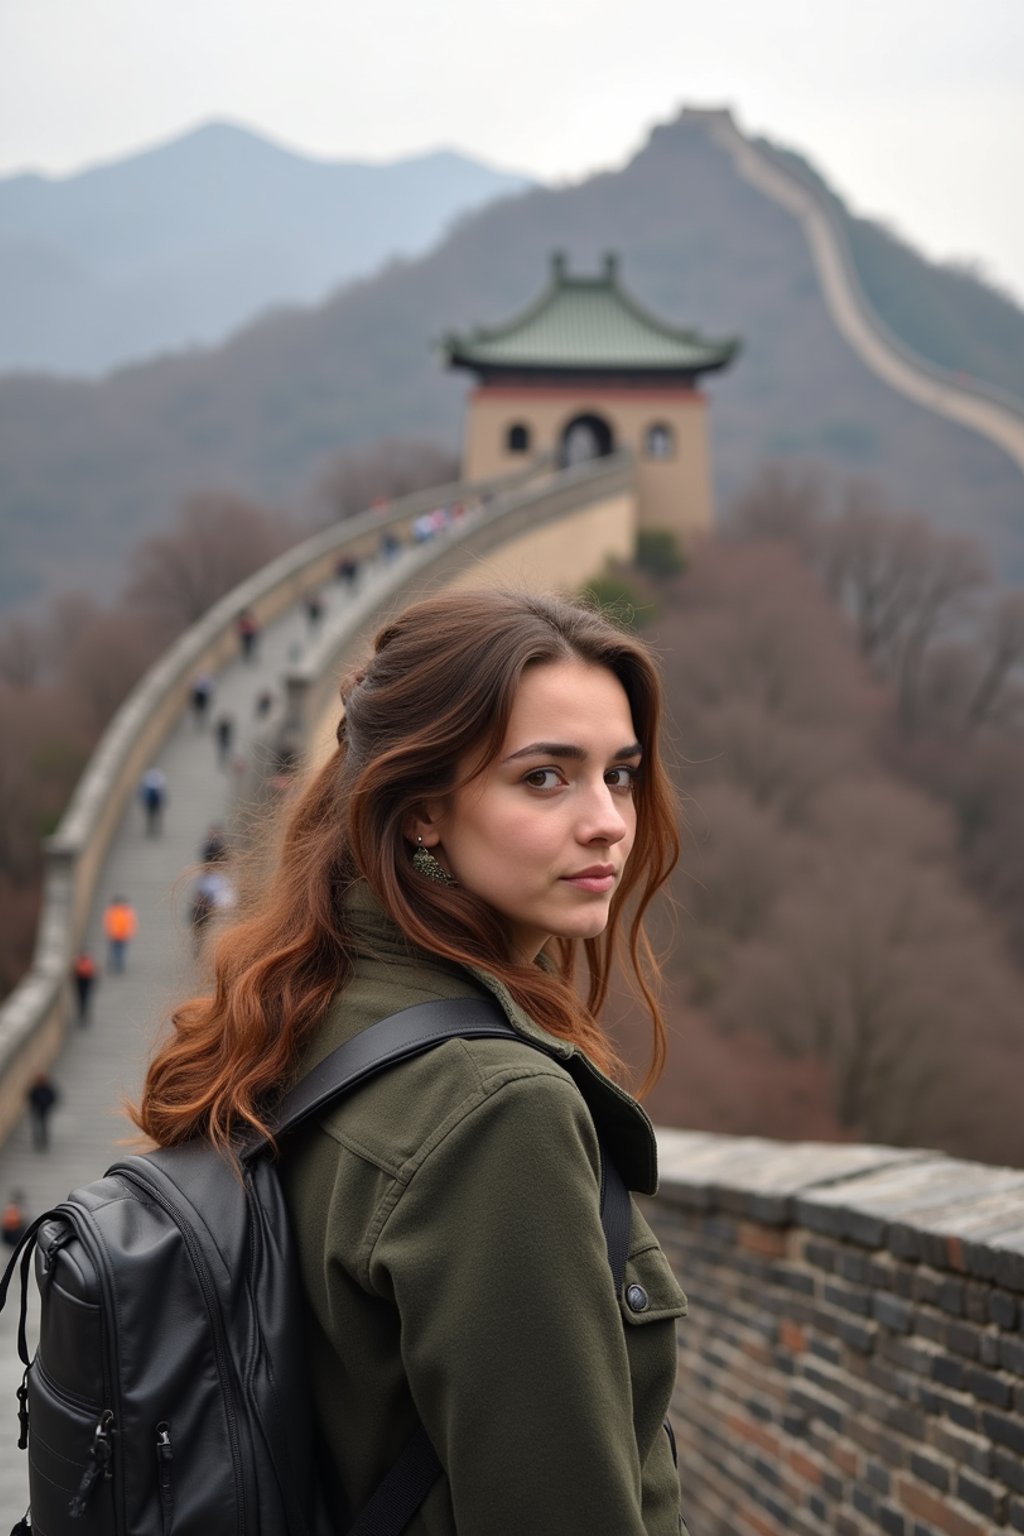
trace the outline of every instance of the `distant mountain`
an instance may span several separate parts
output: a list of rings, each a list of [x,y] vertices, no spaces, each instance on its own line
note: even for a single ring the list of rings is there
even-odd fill
[[[743,180],[699,119],[682,118],[658,129],[627,167],[565,188],[529,190],[462,219],[442,243],[419,260],[393,263],[372,280],[358,281],[315,310],[280,312],[250,326],[222,347],[126,369],[97,384],[34,378],[0,380],[0,602],[85,580],[109,592],[119,577],[124,550],[169,517],[180,497],[199,487],[227,487],[267,499],[292,498],[339,448],[407,432],[457,444],[468,380],[441,371],[433,348],[445,330],[502,320],[524,306],[545,283],[552,248],[565,249],[575,270],[596,270],[604,250],[618,250],[625,287],[668,321],[743,339],[743,354],[728,371],[707,381],[716,487],[721,506],[770,458],[818,461],[838,473],[874,476],[897,507],[919,509],[941,526],[976,532],[1006,575],[1024,577],[1024,493],[1016,466],[990,443],[895,394],[872,375],[836,331],[823,302],[808,247],[796,219]],[[1009,305],[1004,347],[1024,354],[1024,313]],[[932,268],[915,256],[922,283]]]
[[[376,270],[389,258],[422,254],[462,214],[531,183],[453,152],[442,151],[383,165],[312,160],[237,127],[212,123],[166,145],[61,180],[30,174],[0,179],[0,371],[27,369],[79,375],[98,375],[119,364],[194,345],[218,343],[239,326],[275,304],[318,302],[344,282]]]

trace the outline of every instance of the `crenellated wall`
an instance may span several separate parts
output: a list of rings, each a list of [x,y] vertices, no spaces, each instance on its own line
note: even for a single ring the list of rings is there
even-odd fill
[[[855,1145],[791,1145],[755,1139],[660,1131],[661,1189],[649,1212],[690,1300],[689,1315],[680,1326],[680,1369],[674,1407],[686,1516],[693,1536],[818,1536],[983,1536],[1024,1527],[1024,1172],[961,1162],[934,1153]]]

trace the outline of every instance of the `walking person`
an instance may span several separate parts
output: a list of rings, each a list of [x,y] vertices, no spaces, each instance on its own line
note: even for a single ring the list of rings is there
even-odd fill
[[[135,911],[131,904],[124,896],[116,895],[104,911],[104,930],[108,943],[108,970],[115,975],[124,972],[128,946],[136,935],[138,926]]]
[[[319,592],[314,591],[307,595],[304,603],[307,620],[308,631],[311,637],[315,637],[318,631],[323,618],[324,610],[323,600]]]
[[[78,1025],[85,1026],[90,1022],[92,997],[97,977],[97,968],[95,960],[89,951],[83,950],[75,958],[72,965],[72,977],[76,998],[76,1013]]]
[[[0,1237],[6,1246],[16,1248],[28,1225],[28,1219],[24,1194],[18,1190],[13,1190],[9,1196],[0,1221]]]
[[[27,1094],[32,1130],[32,1140],[34,1148],[38,1151],[47,1151],[49,1146],[49,1117],[59,1098],[58,1090],[46,1073],[39,1073],[33,1081]]]
[[[236,619],[236,632],[238,637],[243,660],[249,663],[254,662],[256,658],[260,628],[258,621],[250,610],[246,608],[239,613]]]
[[[651,1040],[651,1080],[663,1064],[665,1040],[642,917],[678,857],[677,810],[659,751],[660,679],[647,649],[589,609],[550,596],[451,592],[408,608],[381,630],[368,663],[347,681],[337,748],[290,809],[276,861],[243,920],[218,934],[213,991],[182,1004],[151,1065],[135,1121],[161,1146],[206,1137],[223,1146],[270,1120],[283,1093],[339,1045],[412,1004],[496,1003],[508,1038],[452,1039],[377,1076],[281,1144],[279,1166],[300,1252],[307,1298],[306,1344],[320,1426],[345,1502],[360,1510],[405,1445],[427,1438],[437,1478],[405,1528],[406,1536],[677,1536],[684,1529],[668,1408],[676,1374],[675,1324],[686,1303],[645,1216],[627,1201],[629,1240],[625,1285],[614,1280],[599,1212],[605,1175],[649,1195],[656,1184],[656,1141],[598,1016],[619,950]]]
[[[215,683],[213,677],[206,673],[200,673],[194,679],[191,687],[190,696],[191,711],[195,725],[199,730],[204,726],[215,687]]]
[[[140,785],[140,797],[145,817],[146,832],[148,836],[158,836],[162,829],[163,814],[167,799],[168,783],[166,776],[158,766],[152,766],[144,773]]]
[[[212,865],[226,861],[229,855],[229,846],[223,827],[218,823],[210,823],[200,849],[200,858],[202,863],[206,865]]]
[[[234,719],[230,714],[224,713],[218,717],[214,728],[218,762],[219,766],[224,767],[230,759],[234,736],[235,726]]]

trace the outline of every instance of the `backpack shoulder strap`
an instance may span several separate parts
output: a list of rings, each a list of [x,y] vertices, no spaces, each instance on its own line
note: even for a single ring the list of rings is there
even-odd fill
[[[387,1067],[427,1051],[451,1038],[507,1038],[543,1052],[544,1047],[513,1028],[494,998],[464,997],[416,1004],[379,1021],[331,1052],[284,1097],[275,1116],[275,1134],[280,1137],[294,1131],[333,1101]],[[617,1169],[601,1143],[601,1217],[617,1296],[621,1295],[630,1236],[631,1208],[629,1193]],[[266,1143],[255,1140],[246,1147],[242,1157],[251,1157]]]
[[[533,1045],[510,1025],[496,1001],[485,998],[463,997],[414,1005],[384,1018],[340,1046],[314,1067],[282,1100],[275,1117],[275,1134],[279,1136],[292,1132],[331,1102],[385,1068],[423,1053],[450,1038],[509,1038]]]

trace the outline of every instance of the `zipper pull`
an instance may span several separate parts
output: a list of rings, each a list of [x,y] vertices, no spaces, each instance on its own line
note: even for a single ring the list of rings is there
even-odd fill
[[[17,1390],[19,1431],[18,1448],[22,1450],[27,1449],[28,1443],[29,1417],[27,1401],[28,1397],[28,1368],[26,1368],[20,1385]]]
[[[105,1410],[96,1426],[90,1451],[90,1459],[83,1473],[77,1492],[68,1504],[68,1512],[71,1518],[79,1518],[85,1513],[95,1485],[101,1476],[108,1478],[112,1476],[111,1462],[112,1446],[110,1433],[114,1417],[112,1411]]]
[[[173,1517],[173,1490],[171,1477],[173,1454],[169,1424],[162,1420],[157,1426],[156,1431],[157,1438],[156,1445],[159,1495],[161,1503],[161,1526],[164,1536],[168,1536],[171,1530]]]

